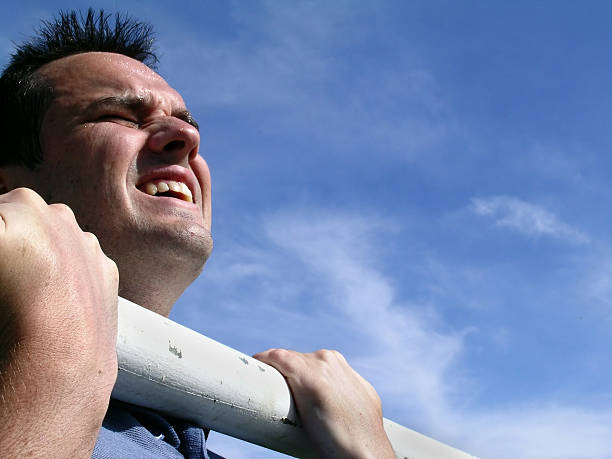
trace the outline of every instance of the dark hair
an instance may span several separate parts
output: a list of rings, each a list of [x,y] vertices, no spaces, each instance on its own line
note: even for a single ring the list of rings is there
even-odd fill
[[[44,116],[53,98],[53,88],[51,82],[37,74],[37,70],[49,62],[71,55],[88,52],[108,52],[122,54],[137,60],[154,69],[158,60],[153,49],[154,36],[151,27],[126,15],[114,14],[114,28],[110,20],[111,16],[102,10],[95,12],[90,8],[85,15],[76,11],[62,12],[52,21],[44,21],[31,40],[17,46],[8,66],[4,70],[0,78],[0,136],[3,140],[0,152],[0,166],[11,164],[21,164],[33,169],[44,159],[40,142],[40,130]]]

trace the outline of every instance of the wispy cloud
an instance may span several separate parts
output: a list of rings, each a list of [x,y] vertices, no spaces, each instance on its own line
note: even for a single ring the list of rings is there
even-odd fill
[[[321,277],[326,286],[325,294],[327,305],[343,318],[353,337],[360,335],[368,338],[371,346],[363,348],[351,346],[349,350],[357,366],[374,380],[376,386],[395,401],[402,400],[397,407],[406,412],[418,411],[433,418],[441,410],[448,389],[445,374],[451,363],[462,350],[464,332],[460,331],[453,334],[439,332],[419,305],[400,302],[396,296],[392,281],[381,272],[376,255],[375,241],[383,236],[386,226],[379,220],[355,216],[309,213],[279,215],[267,222],[266,229],[269,238],[276,244],[291,253],[313,273]]]
[[[471,210],[478,215],[490,217],[494,219],[496,225],[514,230],[524,235],[532,237],[547,236],[573,243],[584,244],[589,242],[588,237],[578,230],[561,221],[552,213],[540,206],[526,202],[510,196],[489,196],[491,197],[472,198],[471,203]]]
[[[463,432],[472,452],[481,454],[483,458],[488,457],[499,459],[544,459],[573,458],[594,459],[611,458],[610,443],[612,436],[612,411],[602,411],[588,410],[567,406],[549,406],[542,403],[537,405],[523,406],[516,406],[506,409],[491,410],[487,413],[464,413],[455,420],[461,424],[459,430]]]
[[[255,343],[256,349],[280,345],[308,351],[313,344],[340,349],[358,371],[374,384],[382,397],[388,417],[482,457],[509,458],[607,458],[612,416],[611,411],[587,409],[544,399],[537,402],[524,400],[509,407],[502,401],[495,407],[474,405],[471,401],[482,384],[470,379],[469,363],[462,358],[469,350],[468,329],[455,329],[442,313],[441,304],[421,305],[399,295],[395,286],[400,280],[389,274],[377,248],[387,235],[389,226],[397,233],[399,224],[375,216],[299,209],[264,216],[258,224],[251,220],[244,246],[233,244],[197,287],[211,305],[202,315],[209,329],[228,324]],[[512,346],[512,330],[497,330],[498,347]],[[438,297],[452,296],[453,287],[445,284],[439,287],[450,291]],[[232,448],[232,440],[219,440],[221,453],[225,444]],[[266,457],[265,452],[253,450],[249,457]],[[214,325],[217,315],[224,323]],[[245,302],[250,307],[245,315]],[[193,318],[190,322],[205,323]]]

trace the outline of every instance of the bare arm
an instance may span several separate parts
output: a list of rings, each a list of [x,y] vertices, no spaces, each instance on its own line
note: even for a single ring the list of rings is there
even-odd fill
[[[286,378],[294,398],[303,426],[322,458],[396,458],[383,427],[381,402],[379,396],[370,384],[350,367],[342,355],[336,351],[322,350],[308,354],[282,349],[273,349],[255,355],[254,357],[275,367]]]
[[[117,371],[115,347],[116,331],[118,274],[115,264],[103,254],[96,239],[92,234],[81,231],[70,209],[63,205],[48,205],[32,190],[18,189],[0,196],[0,424],[4,433],[0,436],[0,457],[90,457],[106,410]]]

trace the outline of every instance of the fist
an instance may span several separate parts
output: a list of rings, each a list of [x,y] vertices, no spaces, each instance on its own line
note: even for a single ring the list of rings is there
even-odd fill
[[[95,236],[80,229],[70,208],[62,204],[47,205],[43,199],[32,190],[20,188],[0,196],[0,303],[3,307],[0,313],[0,326],[3,332],[0,345],[5,351],[16,345],[27,346],[28,352],[46,356],[45,363],[50,371],[56,366],[58,371],[76,373],[68,376],[77,377],[77,373],[88,370],[96,374],[106,372],[106,384],[113,382],[116,375],[116,347],[118,273],[114,262],[104,255]],[[32,361],[33,370],[37,363]]]
[[[47,205],[43,199],[32,190],[20,188],[0,196],[0,424],[6,427],[0,440],[0,457],[90,457],[117,374],[116,348],[118,273],[115,263],[105,256],[95,236],[80,229],[70,208],[62,204]]]

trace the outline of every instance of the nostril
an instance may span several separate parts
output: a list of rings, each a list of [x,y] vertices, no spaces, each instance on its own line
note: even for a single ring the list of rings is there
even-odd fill
[[[184,148],[185,146],[185,142],[181,140],[173,140],[164,146],[163,151],[168,152],[179,150]]]

